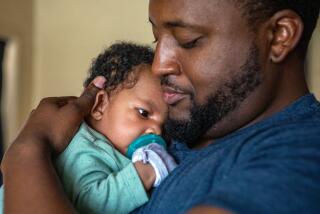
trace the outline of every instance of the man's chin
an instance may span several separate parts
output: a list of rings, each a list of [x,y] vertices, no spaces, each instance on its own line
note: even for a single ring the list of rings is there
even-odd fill
[[[174,105],[168,105],[168,107],[169,115],[168,115],[170,119],[175,120],[190,120],[191,110],[191,103],[189,99],[184,99]]]
[[[179,121],[189,121],[190,119],[190,111],[184,110],[181,109],[174,106],[169,106],[169,110],[168,117],[170,120]]]

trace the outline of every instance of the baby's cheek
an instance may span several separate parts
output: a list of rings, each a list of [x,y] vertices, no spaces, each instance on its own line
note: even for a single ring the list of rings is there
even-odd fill
[[[115,146],[121,153],[125,154],[130,144],[137,138],[141,135],[142,125],[135,120],[131,118],[126,118],[126,120],[120,119],[117,122],[113,128],[113,132],[109,133],[114,136],[114,142]]]
[[[119,136],[119,141],[117,142],[119,142],[117,146],[118,146],[118,150],[123,154],[126,154],[127,151],[129,146],[137,137],[135,133],[128,132],[126,133],[121,134],[121,136]]]

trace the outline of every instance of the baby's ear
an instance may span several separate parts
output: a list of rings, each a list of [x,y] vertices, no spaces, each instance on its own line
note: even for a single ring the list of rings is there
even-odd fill
[[[104,112],[105,111],[107,107],[109,102],[109,98],[107,92],[104,90],[100,90],[96,95],[95,102],[92,108],[90,113],[91,117],[95,120],[101,120]]]

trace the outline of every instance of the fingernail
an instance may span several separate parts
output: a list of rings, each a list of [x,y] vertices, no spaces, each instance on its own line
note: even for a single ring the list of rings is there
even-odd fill
[[[98,76],[93,80],[93,84],[97,87],[101,89],[103,89],[105,85],[106,79],[102,76]]]

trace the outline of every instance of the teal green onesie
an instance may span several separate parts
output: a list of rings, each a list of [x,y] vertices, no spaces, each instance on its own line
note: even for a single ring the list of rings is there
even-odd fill
[[[148,201],[148,196],[133,164],[129,159],[116,150],[113,146],[104,136],[83,123],[67,148],[55,161],[56,168],[62,182],[65,190],[69,198],[80,213],[94,214],[95,213],[127,213],[142,205]]]

